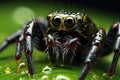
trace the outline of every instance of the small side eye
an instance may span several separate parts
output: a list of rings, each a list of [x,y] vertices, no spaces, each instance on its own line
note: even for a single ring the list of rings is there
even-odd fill
[[[50,16],[48,14],[47,18],[48,22],[50,20]]]
[[[53,16],[52,23],[54,27],[59,27],[61,23],[61,17],[59,16],[55,16],[54,18]]]
[[[64,23],[65,27],[69,28],[73,28],[75,24],[75,20],[71,17],[67,17],[64,21]]]
[[[80,24],[83,23],[83,19],[78,19],[78,21]]]

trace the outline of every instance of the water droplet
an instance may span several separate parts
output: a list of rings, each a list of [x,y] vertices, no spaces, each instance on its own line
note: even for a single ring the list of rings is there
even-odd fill
[[[51,74],[52,72],[52,68],[51,68],[47,66],[44,68],[43,68],[42,72],[45,74]]]
[[[104,73],[102,75],[103,79],[107,80],[111,80],[113,78],[108,75],[109,74]]]
[[[41,79],[42,80],[48,80],[48,76],[47,75],[43,75]]]
[[[59,66],[63,67],[65,65],[62,64]]]
[[[28,72],[26,65],[26,63],[25,62],[21,62],[18,66],[17,72],[21,74],[27,74]]]
[[[10,74],[11,72],[11,68],[10,67],[6,67],[4,71],[6,74]]]
[[[55,80],[71,80],[66,76],[62,75],[58,75]]]
[[[20,77],[19,80],[23,80],[25,79]]]
[[[95,75],[91,76],[95,79],[97,79],[97,76]]]

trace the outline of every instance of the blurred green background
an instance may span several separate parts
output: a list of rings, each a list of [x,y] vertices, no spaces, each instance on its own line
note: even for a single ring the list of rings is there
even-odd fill
[[[20,1],[10,0],[12,1],[5,0],[0,2],[0,45],[5,39],[5,38],[14,32],[21,28],[21,27],[26,21],[30,20],[35,17],[42,16],[40,17],[46,18],[46,17],[50,12],[63,10],[73,12],[83,12],[87,13],[89,17],[94,21],[98,28],[102,26],[103,27],[108,31],[108,30],[113,23],[120,20],[120,14],[116,11],[116,7],[111,7],[114,9],[110,9],[106,7],[103,4],[103,7],[94,6],[92,5],[93,3],[89,4],[89,2],[80,0],[82,1],[74,0],[76,1],[68,0],[50,0],[38,1],[34,0],[28,1],[29,0]],[[44,76],[48,76],[48,79],[43,79],[44,80],[56,80],[57,76],[61,75],[64,76],[69,77],[65,79],[57,79],[60,80],[76,80],[78,77],[82,68],[81,67],[81,66],[72,65],[64,66],[60,64],[56,65],[51,65],[46,55],[41,52],[40,52],[35,49],[34,50],[33,59],[35,70],[35,75],[32,77],[30,77],[26,74],[20,74],[16,73],[17,69],[17,66],[15,61],[14,58],[16,46],[16,44],[14,43],[7,47],[4,51],[0,53],[0,79],[3,80],[42,80],[42,77]],[[106,80],[106,77],[108,76],[103,76],[102,77],[103,73],[107,73],[109,65],[110,65],[112,58],[113,54],[111,54],[106,57],[102,58],[95,63],[95,64],[88,74],[87,79],[85,80]],[[120,64],[120,60],[119,60],[115,76],[111,79],[114,80],[119,80],[120,78],[120,68],[119,70]],[[46,74],[42,72],[45,66],[50,66],[52,69],[52,73],[50,74]],[[9,74],[5,71],[8,66],[10,68],[10,72]],[[25,61],[25,57],[23,53],[22,60]],[[96,6],[97,4],[94,1],[94,3]]]

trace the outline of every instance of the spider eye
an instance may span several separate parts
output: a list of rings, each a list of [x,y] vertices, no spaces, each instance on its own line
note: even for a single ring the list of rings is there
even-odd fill
[[[50,20],[50,16],[48,14],[47,18],[48,22]]]
[[[78,21],[80,24],[83,23],[83,19],[78,19]]]
[[[75,24],[75,20],[71,17],[67,17],[64,22],[65,27],[70,28],[74,27]]]
[[[61,17],[60,16],[56,16],[52,19],[52,23],[54,27],[59,27],[61,23]]]

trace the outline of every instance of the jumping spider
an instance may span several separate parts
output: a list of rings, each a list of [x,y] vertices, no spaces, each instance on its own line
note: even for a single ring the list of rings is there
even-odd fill
[[[32,20],[23,26],[23,28],[19,30],[15,33],[8,37],[5,41],[0,47],[0,51],[1,51],[7,46],[18,39],[17,44],[15,59],[18,60],[21,58],[22,50],[24,49],[28,65],[28,71],[30,75],[33,75],[34,74],[34,70],[32,62],[33,44],[38,50],[43,51],[45,51],[48,55],[51,62],[51,63],[55,63],[59,58],[62,59],[63,63],[68,64],[75,62],[79,63],[78,64],[83,62],[84,65],[80,76],[79,76],[78,80],[84,80],[89,70],[92,65],[96,60],[98,58],[102,56],[105,56],[109,54],[113,51],[115,53],[110,67],[109,70],[109,76],[112,76],[115,72],[116,66],[120,53],[120,22],[117,22],[113,24],[107,34],[106,35],[106,31],[102,28],[98,29],[94,23],[91,20],[85,13],[78,13],[80,12],[75,13],[71,13],[63,11],[59,11],[61,12],[54,12],[48,15],[47,17],[47,21],[42,18],[36,18]]]

